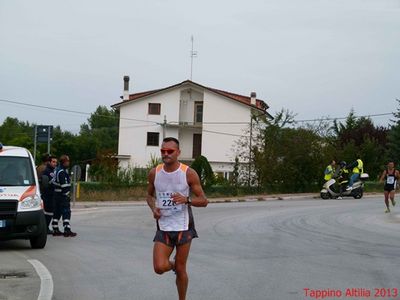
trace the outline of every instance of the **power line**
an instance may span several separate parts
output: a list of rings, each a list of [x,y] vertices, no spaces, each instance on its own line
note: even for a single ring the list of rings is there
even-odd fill
[[[92,115],[92,113],[85,112],[53,107],[33,104],[22,102],[10,100],[0,99],[1,102],[39,108],[49,110],[60,111],[69,113],[73,113],[83,115]],[[345,116],[343,117],[329,117],[323,118],[307,119],[293,120],[294,123],[311,122],[325,121],[344,120],[349,117]],[[156,125],[160,125],[163,123],[153,121],[121,117],[116,117],[105,115],[99,115],[97,116],[108,118],[115,118],[123,120],[134,121],[138,122],[151,123]],[[202,124],[206,124],[215,125],[219,124],[224,125],[243,125],[250,124],[250,122],[237,122],[215,121],[210,121],[206,122],[202,122]],[[354,115],[355,118],[361,118],[376,117],[392,115],[394,114],[391,111],[386,113],[372,114],[358,116]],[[174,124],[180,124],[176,121],[169,122],[167,123]]]
[[[230,136],[241,137],[248,137],[245,135],[241,135],[229,133],[216,131],[206,130],[204,129],[201,131],[205,132],[217,134]]]
[[[92,113],[83,112],[72,110],[59,108],[33,104],[3,99],[0,99],[1,102],[39,108],[44,109],[57,111],[61,111],[69,113],[73,113],[83,115],[92,115]],[[129,118],[125,118],[119,117],[119,119],[140,122],[150,123],[153,125],[138,125],[126,126],[118,127],[120,126],[102,127],[98,128],[118,128],[123,129],[132,128],[151,127],[163,124],[158,122],[152,121],[144,120]],[[347,116],[345,117],[336,117],[318,118],[312,119],[294,120],[293,123],[299,123],[325,121],[344,120],[348,118]],[[219,125],[249,125],[250,122],[217,122],[204,122],[201,124]],[[202,131],[205,132],[222,135],[238,137],[248,137],[247,135],[243,135],[217,131],[203,129]],[[365,118],[385,116],[391,115],[394,113],[381,113],[377,114],[364,115],[358,116],[354,115],[355,118]],[[117,118],[112,116],[104,115],[97,115],[99,116],[109,118]],[[167,122],[170,124],[180,124],[176,120],[171,122]]]
[[[311,119],[297,120],[292,121],[294,122],[310,122],[325,121],[344,120],[348,118],[348,116],[344,117],[332,117]],[[393,113],[378,113],[380,114],[376,114],[362,115],[358,116],[354,115],[355,118],[363,118],[378,117],[382,116],[393,115]]]
[[[47,106],[33,104],[16,101],[8,100],[4,99],[0,99],[1,102],[26,106],[30,107],[34,107],[49,110],[60,111],[69,113],[73,113],[83,115],[92,115],[92,113],[89,113],[85,112],[66,109]],[[129,118],[120,117],[116,117],[105,115],[99,115],[97,116],[114,119],[119,119],[132,121],[149,123],[158,124],[160,124],[158,122]]]

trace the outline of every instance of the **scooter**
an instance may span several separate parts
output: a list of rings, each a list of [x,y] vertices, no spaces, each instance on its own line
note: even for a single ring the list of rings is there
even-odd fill
[[[363,197],[364,189],[364,183],[370,176],[366,173],[362,173],[360,177],[353,185],[351,190],[345,190],[348,182],[347,180],[341,181],[339,176],[337,179],[333,178],[331,179],[324,184],[322,189],[320,195],[322,199],[336,199],[340,197],[352,197],[355,199],[360,199]]]

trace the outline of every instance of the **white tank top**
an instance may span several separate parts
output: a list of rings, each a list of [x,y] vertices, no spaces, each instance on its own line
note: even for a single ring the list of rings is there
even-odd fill
[[[161,208],[161,216],[158,222],[159,228],[164,231],[186,231],[189,227],[189,217],[188,206],[184,204],[177,205],[172,201],[171,194],[175,193],[179,193],[186,197],[189,197],[189,186],[187,182],[187,175],[188,165],[180,164],[179,168],[172,172],[165,172],[163,163],[156,167],[156,174],[154,183],[156,196],[156,207]]]

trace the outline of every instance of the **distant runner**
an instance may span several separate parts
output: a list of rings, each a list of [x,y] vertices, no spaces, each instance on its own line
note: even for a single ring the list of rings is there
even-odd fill
[[[389,213],[390,212],[389,203],[389,196],[393,206],[395,206],[396,203],[394,199],[395,197],[395,193],[397,181],[399,179],[400,175],[398,170],[395,170],[395,166],[393,161],[390,161],[387,166],[387,168],[382,174],[380,180],[380,182],[384,182],[384,195],[386,208],[385,213]]]
[[[199,177],[194,170],[183,164],[178,161],[178,157],[180,154],[179,141],[171,136],[163,140],[161,151],[163,163],[152,169],[149,174],[148,179],[148,189],[147,202],[153,213],[153,217],[157,220],[157,230],[154,238],[153,259],[154,271],[160,275],[171,270],[176,273],[176,282],[179,298],[179,300],[185,300],[186,296],[188,284],[188,276],[186,270],[186,264],[190,249],[192,239],[198,237],[195,229],[193,216],[191,206],[202,207],[206,207],[208,202],[202,189]],[[169,260],[175,246],[176,248],[176,254],[174,260]],[[189,197],[191,191],[193,198]]]

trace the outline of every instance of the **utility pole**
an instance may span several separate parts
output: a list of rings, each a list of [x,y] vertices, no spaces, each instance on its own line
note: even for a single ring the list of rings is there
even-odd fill
[[[34,155],[33,153],[34,158],[34,162],[36,165],[36,159],[37,143],[37,125],[35,125],[34,130]]]
[[[47,139],[48,138],[47,152],[50,156],[50,146],[51,140],[50,142],[51,138],[51,133],[50,135],[51,130],[51,126],[48,126],[48,135]]]
[[[251,182],[251,168],[252,160],[251,162],[252,156],[252,140],[253,122],[253,117],[252,110],[250,110],[250,115],[251,119],[250,124],[250,132],[249,149],[249,160],[248,177],[248,185],[250,188]]]
[[[190,79],[192,82],[193,68],[193,60],[196,56],[197,58],[197,51],[194,51],[194,38],[192,34],[191,39],[191,50],[190,54],[191,60]]]
[[[167,122],[166,115],[164,115],[164,120],[162,125],[163,129],[163,139],[167,138],[166,137],[166,128]]]

